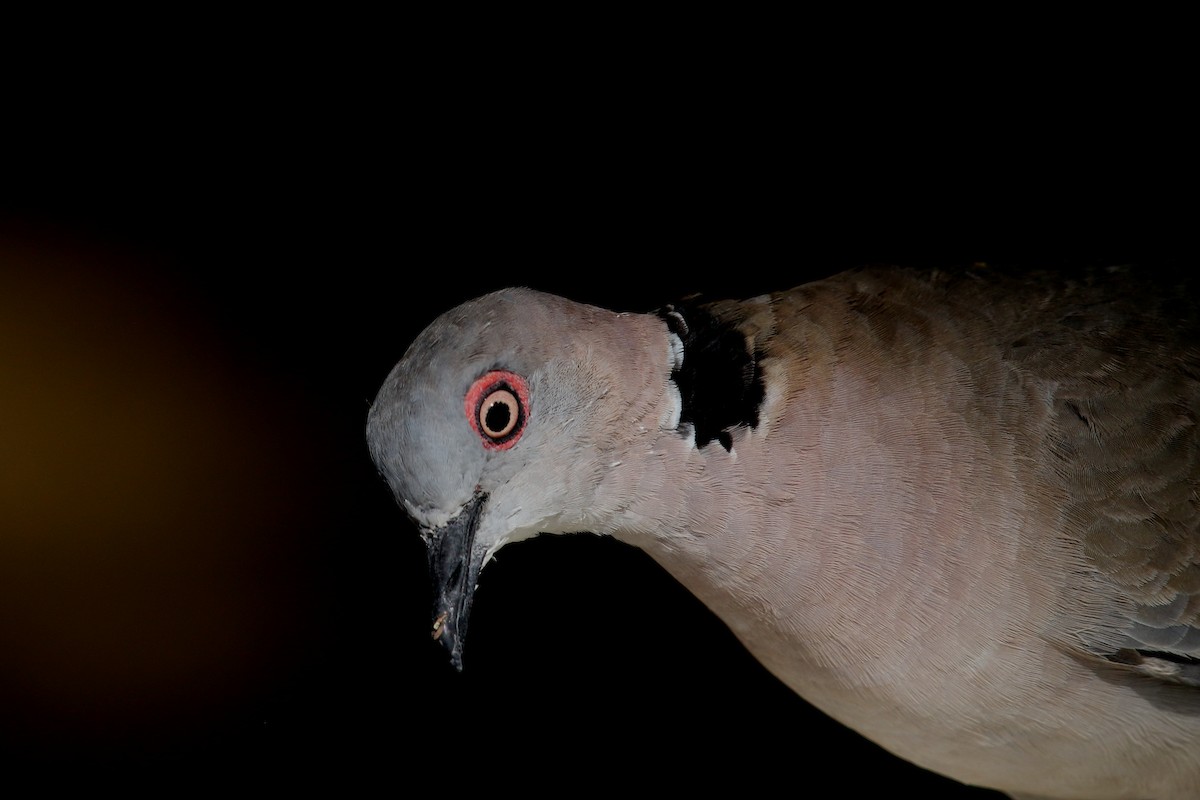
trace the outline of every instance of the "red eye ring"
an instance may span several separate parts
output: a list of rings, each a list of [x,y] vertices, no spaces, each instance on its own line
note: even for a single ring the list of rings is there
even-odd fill
[[[492,370],[475,380],[467,392],[464,401],[464,410],[471,427],[480,437],[485,448],[492,450],[505,450],[515,445],[523,433],[529,414],[529,392],[527,383],[523,377],[507,370]]]

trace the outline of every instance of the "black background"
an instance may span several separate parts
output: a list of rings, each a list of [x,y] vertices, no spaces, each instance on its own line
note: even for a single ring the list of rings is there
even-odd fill
[[[0,320],[6,325],[0,369],[7,491],[0,509],[0,744],[6,763],[52,782],[81,776],[181,786],[213,780],[248,789],[435,785],[450,792],[499,785],[524,790],[735,788],[750,793],[791,781],[819,796],[828,774],[864,789],[947,798],[995,797],[910,767],[821,716],[766,674],[709,613],[640,554],[592,536],[543,538],[509,547],[484,573],[461,675],[429,638],[429,588],[421,543],[369,462],[362,431],[371,397],[414,334],[457,301],[518,283],[625,310],[649,310],[688,293],[749,296],[871,261],[917,265],[1181,261],[1194,222],[1170,107],[1099,75],[1096,90],[1012,99],[1008,77],[980,72],[969,85],[942,86],[928,74],[852,67],[850,54],[821,63],[785,50],[686,48],[667,58],[650,44],[476,48],[446,27],[426,50],[419,25],[392,38],[362,19],[326,30],[314,19],[300,31],[261,23],[256,35],[181,44],[168,37],[134,57],[119,48],[54,75],[48,58],[14,114],[0,203]]]

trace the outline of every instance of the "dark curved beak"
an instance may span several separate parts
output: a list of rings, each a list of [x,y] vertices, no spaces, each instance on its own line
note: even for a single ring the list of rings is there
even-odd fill
[[[442,643],[449,653],[451,662],[457,670],[462,671],[462,651],[474,595],[485,554],[483,548],[476,548],[474,540],[479,519],[487,499],[487,494],[480,492],[475,495],[454,518],[441,528],[422,530],[421,534],[426,544],[434,593],[433,624],[432,637]]]

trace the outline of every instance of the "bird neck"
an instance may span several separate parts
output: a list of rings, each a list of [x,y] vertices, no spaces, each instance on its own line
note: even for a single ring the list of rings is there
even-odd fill
[[[906,367],[871,364],[866,369],[829,360],[819,382],[802,375],[766,374],[772,387],[760,427],[734,430],[729,451],[714,441],[704,448],[670,431],[657,436],[641,472],[624,483],[638,488],[609,532],[641,548],[714,611],[768,668],[817,696],[860,690],[872,683],[885,695],[906,678],[904,665],[916,659],[952,662],[962,654],[937,652],[939,629],[952,625],[985,652],[1013,635],[1008,615],[976,616],[981,608],[996,608],[996,597],[1012,595],[1000,607],[1019,609],[1036,599],[1038,588],[1000,585],[990,567],[1017,559],[1023,520],[1029,517],[1023,476],[994,465],[1021,463],[1018,454],[997,452],[1014,447],[995,408],[965,406],[954,382],[966,374],[953,363],[910,365],[911,375],[880,374]],[[1006,528],[982,527],[973,522],[980,518],[1010,521]],[[859,686],[842,686],[845,674],[858,675]],[[778,652],[780,640],[796,650]],[[883,638],[881,627],[901,633]],[[790,476],[787,484],[767,476]]]

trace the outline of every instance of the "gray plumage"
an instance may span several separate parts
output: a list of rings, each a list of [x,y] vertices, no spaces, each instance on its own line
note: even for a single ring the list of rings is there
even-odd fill
[[[961,781],[1026,797],[1098,800],[1178,800],[1200,797],[1200,315],[1184,279],[1115,268],[1066,276],[1051,272],[1006,273],[984,267],[956,272],[866,268],[753,299],[682,303],[649,314],[617,313],[527,289],[507,289],[463,304],[438,318],[414,341],[381,388],[368,417],[368,442],[375,462],[427,542],[438,595],[434,629],[457,665],[481,567],[504,545],[542,533],[594,532],[640,547],[716,613],[762,664],[813,705],[901,757]]]

